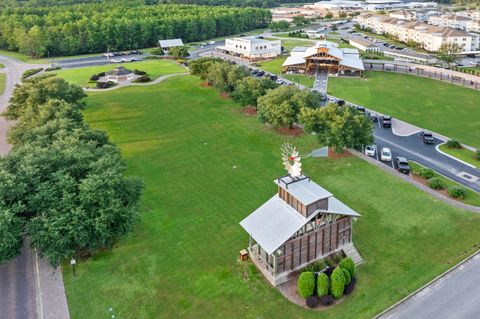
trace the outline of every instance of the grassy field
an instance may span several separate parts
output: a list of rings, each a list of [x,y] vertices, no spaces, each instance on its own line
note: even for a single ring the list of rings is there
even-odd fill
[[[145,60],[143,61],[120,64],[125,67],[132,70],[136,69],[146,71],[153,80],[164,75],[176,73],[188,72],[187,70],[174,61],[170,60]],[[65,69],[52,72],[62,77],[71,82],[79,85],[83,87],[89,85],[89,80],[92,75],[102,72],[108,71],[114,68],[116,64],[95,66],[71,69]],[[90,83],[90,86],[95,86],[95,84]]]
[[[238,251],[247,245],[248,237],[238,223],[277,191],[273,179],[284,173],[279,155],[280,145],[289,138],[280,135],[254,118],[245,116],[231,100],[222,99],[214,89],[200,86],[200,81],[190,76],[172,78],[157,85],[146,87],[128,87],[109,92],[91,93],[87,101],[86,119],[94,127],[107,130],[113,141],[120,146],[128,163],[128,173],[142,176],[146,185],[142,202],[142,218],[132,235],[113,248],[77,265],[77,276],[73,278],[69,264],[62,267],[71,317],[77,319],[110,317],[108,310],[112,306],[117,318],[320,318],[370,318],[448,268],[469,254],[480,240],[480,216],[449,207],[407,183],[356,157],[350,157],[337,160],[307,158],[303,166],[306,173],[363,216],[354,224],[354,242],[367,263],[358,269],[358,280],[355,292],[341,303],[321,313],[302,309],[286,300],[260,276],[250,262],[238,262]],[[303,154],[319,146],[312,135],[292,139]]]
[[[262,69],[268,72],[277,74],[283,77],[295,82],[306,86],[310,88],[313,88],[314,78],[312,77],[308,77],[304,75],[286,74],[281,75],[281,66],[287,57],[285,56],[279,56],[279,57],[266,61],[258,63]]]
[[[449,148],[444,144],[443,144],[439,147],[441,151],[442,151],[459,159],[477,167],[480,167],[480,160],[476,159],[475,156],[475,152],[469,150],[464,148],[458,149],[453,149]]]
[[[6,74],[4,73],[0,73],[0,95],[2,95],[5,89]]]
[[[408,75],[383,72],[368,72],[366,78],[360,79],[338,78],[329,78],[328,92],[334,95],[350,101],[393,116],[423,128],[429,129],[451,138],[455,138],[468,145],[480,148],[480,95],[478,91],[430,79]]]
[[[445,186],[445,189],[449,189],[447,188],[454,186],[459,186],[465,189],[466,191],[466,195],[464,200],[462,201],[466,204],[467,204],[475,206],[480,206],[480,194],[470,189],[465,187],[450,179],[444,176],[437,173],[434,176],[440,178]],[[420,170],[426,167],[412,161],[409,161],[411,168],[413,174],[419,175]]]

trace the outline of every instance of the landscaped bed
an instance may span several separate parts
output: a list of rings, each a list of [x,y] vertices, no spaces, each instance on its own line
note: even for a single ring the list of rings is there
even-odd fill
[[[63,268],[71,318],[100,318],[108,315],[111,306],[118,318],[318,318],[319,313],[300,308],[289,302],[264,280],[251,262],[237,261],[237,252],[248,245],[248,237],[237,223],[268,199],[275,186],[271,181],[284,173],[279,155],[279,148],[285,140],[292,141],[303,154],[319,147],[314,136],[287,137],[262,124],[254,116],[245,116],[231,99],[221,99],[215,89],[201,86],[199,80],[191,76],[171,78],[159,84],[146,87],[126,87],[114,91],[89,94],[85,116],[91,125],[108,131],[112,140],[120,146],[126,158],[130,174],[141,175],[144,180],[143,215],[134,232],[111,250],[105,251],[86,261],[78,261],[76,278],[67,264]],[[303,164],[304,171],[362,216],[353,226],[355,244],[366,263],[357,269],[357,283],[353,292],[344,301],[322,311],[321,318],[370,318],[435,277],[471,253],[480,241],[480,215],[452,208],[396,177],[354,156],[337,159],[306,158]]]
[[[385,72],[366,72],[366,78],[329,78],[328,87],[328,92],[333,95],[364,106],[385,114],[391,115],[421,128],[425,128],[449,137],[457,139],[466,144],[480,148],[480,95],[478,91],[431,79],[410,75]]]
[[[476,152],[460,147],[461,148],[450,148],[446,146],[448,145],[443,144],[439,146],[440,150],[463,161],[468,163],[476,167],[480,167],[480,161],[477,157]]]

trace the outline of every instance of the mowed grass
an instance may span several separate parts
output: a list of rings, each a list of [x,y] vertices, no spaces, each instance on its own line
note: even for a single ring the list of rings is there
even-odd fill
[[[419,127],[429,129],[448,137],[457,139],[466,144],[476,147],[480,147],[480,92],[478,91],[426,78],[418,77],[411,75],[382,72],[368,72],[366,78],[362,79],[340,78],[329,78],[328,93],[406,121]]]
[[[468,149],[463,148],[457,149],[448,148],[445,144],[443,144],[439,146],[440,150],[459,159],[477,167],[480,167],[480,160],[476,158],[476,153]]]
[[[341,303],[322,312],[309,311],[292,304],[266,282],[251,263],[238,261],[238,251],[248,245],[248,237],[238,223],[277,192],[272,180],[285,173],[280,160],[279,149],[284,141],[291,140],[304,154],[319,146],[312,135],[293,139],[278,134],[252,117],[245,116],[231,100],[221,99],[215,89],[201,87],[199,79],[189,76],[171,78],[157,85],[145,87],[128,87],[109,92],[91,93],[87,101],[86,119],[93,127],[107,130],[112,140],[120,146],[128,164],[128,174],[141,176],[146,184],[141,206],[142,218],[131,235],[113,248],[77,264],[77,276],[73,277],[69,264],[63,266],[64,278],[71,317],[77,319],[110,317],[108,310],[111,306],[117,318],[336,318],[370,318],[447,269],[473,251],[473,245],[480,241],[480,215],[451,208],[397,178],[353,156],[339,160],[307,158],[304,162],[304,172],[362,215],[354,225],[354,242],[367,263],[358,269],[358,280],[355,292]]]
[[[0,73],[0,95],[2,95],[5,89],[6,74],[4,73]]]
[[[155,79],[161,76],[176,73],[189,72],[183,67],[176,62],[171,60],[145,60],[142,61],[127,63],[85,67],[69,69],[64,69],[52,72],[62,77],[68,81],[84,87],[89,85],[89,80],[92,75],[111,70],[117,66],[120,65],[128,69],[132,70],[136,69],[147,72],[152,79]],[[95,84],[90,84],[90,86],[95,86]]]
[[[280,56],[270,60],[258,63],[260,66],[260,68],[268,72],[279,75],[291,81],[298,83],[312,89],[314,81],[314,78],[309,76],[294,74],[282,74],[281,66],[287,57],[285,56]]]

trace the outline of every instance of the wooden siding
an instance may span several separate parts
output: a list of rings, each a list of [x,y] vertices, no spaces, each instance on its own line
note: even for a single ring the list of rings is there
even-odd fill
[[[351,241],[351,217],[344,217],[334,222],[321,227],[318,229],[299,237],[289,240],[281,247],[282,255],[278,257],[278,263],[277,274],[290,271],[301,265],[317,259],[322,256],[326,255]]]
[[[307,213],[306,217],[310,216],[310,215],[318,209],[327,210],[328,208],[328,198],[324,198],[307,206]]]
[[[278,187],[278,191],[279,197],[285,201],[288,204],[305,217],[307,217],[307,210],[305,205],[304,205],[287,191],[281,187]]]

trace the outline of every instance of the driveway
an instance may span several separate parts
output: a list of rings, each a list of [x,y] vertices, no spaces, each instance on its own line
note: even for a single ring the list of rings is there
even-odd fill
[[[430,285],[422,289],[412,296],[376,319],[473,319],[480,318],[480,312],[479,308],[480,300],[480,254],[477,253],[474,257],[469,260]]]

